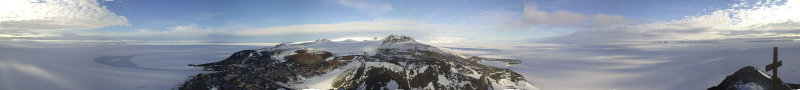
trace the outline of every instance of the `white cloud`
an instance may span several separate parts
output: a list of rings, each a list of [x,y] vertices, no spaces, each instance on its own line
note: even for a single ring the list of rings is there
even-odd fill
[[[784,3],[776,3],[782,1],[775,1],[771,2],[765,1],[748,4],[746,3],[732,4],[730,9],[715,10],[712,12],[699,15],[687,16],[685,18],[678,20],[645,24],[637,24],[588,28],[566,36],[553,38],[553,41],[559,42],[582,43],[612,43],[641,42],[643,41],[648,43],[658,41],[699,41],[722,42],[744,42],[742,41],[731,41],[728,39],[745,40],[764,40],[787,39],[796,38],[800,37],[800,11],[800,2],[796,1],[787,1]]]
[[[79,29],[90,29],[111,26],[129,26],[128,20],[123,16],[118,16],[104,6],[102,6],[94,0],[33,0],[35,1],[27,0],[4,0],[0,2],[0,30],[56,30]]]
[[[157,36],[163,38],[188,38],[186,39],[195,38],[202,38],[206,36],[204,35],[215,33],[220,33],[225,31],[221,29],[212,29],[211,27],[207,27],[205,28],[199,27],[195,24],[190,24],[192,25],[183,25],[171,27],[168,27],[167,30],[155,30],[141,29],[137,31],[139,33],[131,34],[130,34],[126,36],[141,37],[150,37]]]
[[[659,25],[678,26],[682,26],[692,28],[706,28],[713,31],[735,31],[758,30],[766,31],[769,30],[789,30],[800,29],[800,23],[796,23],[800,20],[800,9],[800,1],[787,1],[782,4],[773,3],[778,1],[772,2],[763,2],[762,4],[750,5],[743,5],[748,7],[743,7],[742,4],[737,4],[731,5],[732,9],[717,10],[707,14],[692,16],[687,16],[685,19],[662,23],[658,23]],[[736,7],[742,7],[740,8],[734,8]]]
[[[426,43],[456,43],[460,42],[465,41],[465,38],[455,37],[450,37],[444,36],[446,37],[436,37],[428,41],[423,41]]]
[[[393,8],[390,4],[384,3],[380,3],[368,2],[356,0],[337,0],[337,3],[341,5],[353,8],[356,8],[360,10],[368,13],[374,15],[378,15],[385,12],[391,11]]]
[[[557,26],[580,26],[601,25],[599,26],[606,25],[610,25],[615,24],[626,23],[630,21],[630,20],[621,16],[604,14],[587,15],[580,13],[562,10],[558,10],[551,12],[542,11],[536,6],[531,4],[527,4],[524,9],[522,18],[522,22],[526,24],[542,25]]]
[[[211,30],[207,28],[208,29],[203,30],[198,28],[196,24],[193,24],[191,25],[178,26],[172,27],[169,29],[172,29],[173,32],[191,32],[206,31],[211,31]]]
[[[0,38],[6,38],[23,37],[38,37],[49,36],[53,36],[57,34],[52,33],[47,33],[31,32],[23,30],[0,30]]]
[[[375,40],[379,40],[383,38],[375,37],[361,37],[355,36],[357,37],[345,37],[333,39],[330,40],[333,41],[346,41],[350,40],[355,41],[360,41]]]
[[[506,30],[551,30],[542,32],[547,33],[572,33],[572,30],[554,30],[552,29],[565,28],[580,28],[595,27],[614,26],[630,24],[641,22],[641,20],[627,18],[622,16],[598,13],[599,14],[586,14],[563,10],[549,11],[540,10],[536,5],[530,4],[525,4],[524,10],[522,12],[511,10],[507,8],[502,8],[484,11],[477,13],[462,20],[462,23],[473,25],[484,25],[489,26],[485,29],[491,29],[503,31]]]
[[[221,45],[219,44],[209,42],[214,42],[214,38],[207,36],[210,34],[223,33],[225,28],[199,27],[194,24],[189,25],[181,25],[158,30],[140,29],[135,32],[123,32],[101,33],[70,33],[48,32],[44,33],[32,32],[5,32],[6,34],[0,31],[0,42],[6,41],[7,42],[13,42],[17,43],[26,42],[50,43],[65,44],[135,44],[158,45],[190,45],[188,44],[197,45],[201,45],[205,44],[212,45]],[[186,41],[195,41],[193,42],[184,42]],[[232,42],[231,45],[235,45]]]
[[[140,29],[138,30],[137,31],[137,32],[142,33],[147,33],[151,31],[147,29]]]
[[[242,30],[234,31],[229,34],[241,36],[273,35],[290,34],[317,34],[336,33],[359,32],[365,33],[370,32],[402,31],[421,31],[440,30],[439,25],[423,23],[410,20],[375,20],[371,21],[360,21],[348,22],[329,24],[314,24],[302,25],[282,26],[263,28],[258,29]]]

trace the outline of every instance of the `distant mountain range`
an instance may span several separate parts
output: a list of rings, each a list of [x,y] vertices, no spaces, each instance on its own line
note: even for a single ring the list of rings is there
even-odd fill
[[[773,90],[773,88],[777,88],[777,90],[787,90],[798,89],[800,84],[792,84],[790,83],[778,82],[778,87],[773,87],[773,80],[770,75],[768,75],[762,71],[754,67],[750,66],[747,66],[742,68],[737,71],[732,75],[727,76],[719,85],[708,88],[708,90]],[[780,78],[776,78],[779,80],[780,82]]]
[[[539,90],[519,74],[506,68],[484,65],[485,63],[515,65],[523,62],[512,59],[494,59],[450,53],[429,45],[420,43],[409,37],[391,35],[383,39],[359,41],[351,40],[340,41],[320,40],[304,43],[285,43],[273,47],[251,50],[243,50],[235,53],[226,59],[218,62],[189,66],[202,67],[206,70],[215,72],[199,74],[191,77],[178,89],[268,89],[272,90],[277,89],[350,89],[431,89],[435,90],[448,89],[465,89],[469,90],[506,89]]]

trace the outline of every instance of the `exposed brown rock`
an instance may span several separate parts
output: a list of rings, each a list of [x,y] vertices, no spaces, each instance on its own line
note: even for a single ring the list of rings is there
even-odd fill
[[[294,52],[298,54],[287,56],[285,59],[290,62],[293,62],[297,64],[304,65],[313,65],[321,63],[325,61],[324,59],[332,56],[332,54],[328,52],[322,51],[321,52],[323,53],[308,53],[308,51],[306,50],[298,50]]]

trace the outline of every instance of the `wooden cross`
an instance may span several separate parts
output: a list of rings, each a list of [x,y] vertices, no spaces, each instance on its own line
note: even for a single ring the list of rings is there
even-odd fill
[[[777,56],[778,58],[778,47],[774,47],[773,50],[773,62],[772,64],[768,64],[766,67],[766,71],[768,71],[772,70],[773,72],[772,78],[774,82],[773,85],[773,90],[777,90],[778,81],[777,74],[777,70],[778,72],[777,68],[781,66],[782,66],[782,61],[778,61]]]

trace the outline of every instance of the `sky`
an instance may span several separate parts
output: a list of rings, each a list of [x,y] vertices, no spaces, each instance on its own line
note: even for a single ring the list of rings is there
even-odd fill
[[[800,15],[797,11],[798,1],[771,0],[691,0],[669,1],[639,0],[439,0],[435,1],[423,0],[405,0],[401,1],[379,0],[309,0],[273,1],[163,0],[5,0],[0,7],[0,41],[10,43],[126,44],[187,45],[191,44],[258,45],[273,45],[277,43],[331,39],[383,37],[390,34],[411,36],[420,41],[434,43],[444,43],[466,40],[490,42],[563,43],[573,44],[642,43],[680,41],[721,42],[796,40],[798,35]]]

